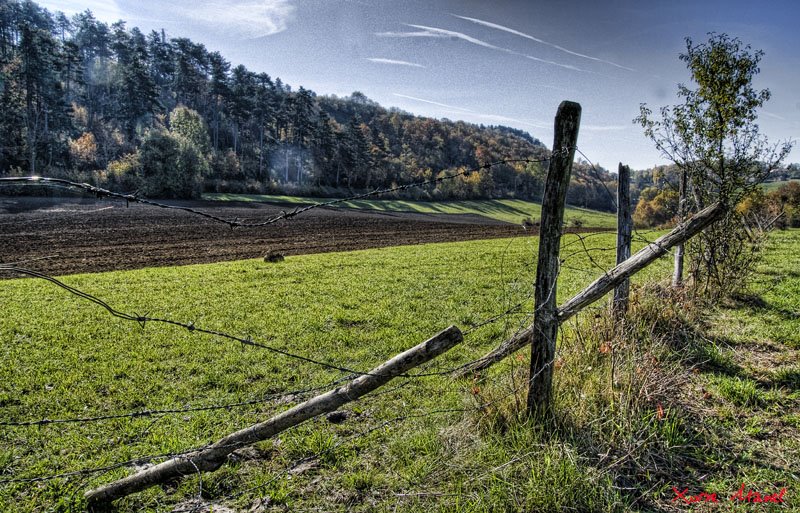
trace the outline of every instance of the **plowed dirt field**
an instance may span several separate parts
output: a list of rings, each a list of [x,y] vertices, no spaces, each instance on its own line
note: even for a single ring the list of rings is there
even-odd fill
[[[59,198],[0,196],[0,263],[20,262],[27,266],[55,275],[213,262],[262,257],[270,248],[286,255],[353,250],[390,246],[531,235],[519,225],[513,225],[478,216],[405,213],[387,213],[327,208],[319,208],[290,219],[259,228],[235,228],[185,212],[117,201],[82,198]],[[202,210],[227,219],[260,221],[292,208],[260,203],[231,203],[193,201],[171,203]]]

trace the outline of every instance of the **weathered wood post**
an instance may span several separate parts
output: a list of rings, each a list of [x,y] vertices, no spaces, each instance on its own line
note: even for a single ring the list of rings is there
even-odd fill
[[[559,321],[557,315],[556,288],[559,269],[559,255],[566,193],[569,183],[576,146],[582,107],[576,102],[563,101],[559,106],[555,119],[553,153],[550,161],[543,198],[539,249],[535,289],[535,308],[531,344],[530,380],[527,402],[528,415],[543,415],[549,410],[552,393],[552,375]]]
[[[680,243],[675,249],[674,264],[672,282],[674,288],[682,287],[683,283],[684,254],[685,250],[684,243]],[[684,166],[681,171],[679,186],[679,196],[678,211],[677,215],[679,224],[684,222],[686,214],[687,192],[687,185],[688,175],[687,170]]]
[[[631,169],[619,162],[618,176],[617,219],[618,217],[616,260],[617,266],[630,258],[631,252],[632,222],[630,188],[630,177]],[[615,319],[619,319],[627,312],[629,297],[629,279],[627,278],[615,288],[613,298],[612,309]]]
[[[236,450],[267,439],[316,416],[332,411],[367,394],[406,372],[437,357],[463,341],[463,334],[456,326],[450,326],[433,337],[397,355],[370,371],[335,389],[314,397],[267,420],[235,432],[202,449],[178,456],[96,489],[87,491],[84,495],[91,510],[101,510],[112,501],[163,482],[204,471],[215,471],[228,461],[228,456]]]
[[[715,203],[676,227],[672,231],[650,243],[624,262],[604,274],[578,294],[561,305],[556,312],[559,323],[563,323],[575,315],[582,309],[599,300],[611,291],[625,279],[640,271],[665,254],[678,244],[688,240],[720,218],[727,211],[724,205]],[[457,377],[464,377],[484,370],[526,346],[534,335],[534,326],[532,324],[504,341],[496,348],[477,360],[459,369],[453,374]]]

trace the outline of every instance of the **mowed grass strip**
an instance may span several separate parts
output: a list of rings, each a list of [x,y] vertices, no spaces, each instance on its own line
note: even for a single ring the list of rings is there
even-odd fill
[[[480,356],[519,326],[528,323],[537,238],[516,238],[289,257],[276,265],[258,260],[63,277],[65,283],[97,296],[122,311],[189,322],[364,372],[451,324],[467,327],[523,301],[523,312],[476,331],[462,345],[423,370],[445,370]],[[343,373],[224,340],[154,323],[143,326],[111,317],[103,310],[43,281],[24,279],[0,282],[0,350],[4,364],[0,370],[0,404],[3,420],[54,419],[232,403],[320,385],[342,377]],[[507,445],[491,448],[458,427],[470,413],[440,411],[475,407],[472,385],[441,376],[399,381],[347,408],[348,420],[336,426],[320,418],[258,446],[251,462],[241,461],[201,480],[205,497],[219,498],[257,486],[262,488],[230,501],[244,508],[258,498],[269,497],[273,504],[307,507],[330,503],[328,510],[346,509],[353,504],[391,504],[405,492],[408,508],[426,510],[432,505],[412,494],[442,489],[444,494],[464,494],[465,508],[475,511],[482,504],[470,491],[454,489],[506,462],[521,445],[539,443],[536,433],[514,435]],[[35,477],[108,465],[145,456],[180,452],[203,445],[282,410],[303,398],[298,395],[275,403],[173,415],[35,427],[0,426],[0,479]],[[548,480],[527,483],[521,506],[574,501],[592,508],[620,504],[614,492],[600,481],[593,484],[583,463],[551,446],[540,470]],[[78,486],[94,486],[131,473],[127,467],[82,479],[0,485],[0,511],[34,511],[66,509],[80,503]],[[562,301],[580,290],[613,262],[614,234],[593,234],[580,243],[574,234],[563,237],[565,266],[557,294]],[[166,490],[157,487],[121,502],[122,511],[138,511],[196,496],[200,482],[196,476]],[[298,458],[324,453],[302,477],[280,472]],[[453,477],[442,473],[442,462],[457,454],[465,461]],[[637,281],[665,275],[669,264],[649,268]],[[499,502],[515,488],[496,482]],[[343,442],[364,431],[368,434],[340,447]],[[454,501],[436,503],[448,511]],[[582,244],[595,250],[587,257]],[[507,372],[503,364],[492,372]]]
[[[762,183],[762,187],[766,192],[770,192],[778,189],[783,186],[793,182],[800,183],[800,179],[792,179],[788,180],[767,182]]]
[[[515,199],[497,199],[495,200],[471,200],[434,202],[403,200],[362,200],[348,201],[334,206],[338,208],[373,210],[384,212],[408,212],[432,214],[472,214],[520,225],[526,219],[537,222],[541,217],[541,205],[530,201]],[[203,194],[203,199],[222,201],[260,202],[293,205],[305,205],[330,201],[332,198],[315,198],[275,195],[259,195],[216,193]],[[614,214],[571,206],[567,206],[563,220],[569,227],[578,224],[584,227],[601,228],[616,228],[616,218]]]

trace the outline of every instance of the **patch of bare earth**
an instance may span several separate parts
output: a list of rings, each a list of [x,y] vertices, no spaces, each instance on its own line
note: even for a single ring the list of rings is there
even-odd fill
[[[190,213],[116,201],[79,198],[0,197],[0,263],[23,262],[45,272],[56,275],[214,262],[263,257],[270,250],[286,255],[344,251],[392,246],[498,238],[531,235],[531,229],[474,215],[455,215],[381,212],[326,208],[315,209],[296,217],[258,228],[234,228]],[[255,222],[263,221],[281,213],[286,208],[260,203],[184,202],[171,203],[201,210],[226,219]],[[597,231],[586,227],[580,231]]]

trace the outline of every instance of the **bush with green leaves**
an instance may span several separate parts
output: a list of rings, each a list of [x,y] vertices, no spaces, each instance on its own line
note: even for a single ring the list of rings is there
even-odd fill
[[[139,156],[144,181],[143,194],[149,197],[189,199],[199,197],[202,191],[202,177],[206,175],[209,167],[207,159],[192,142],[182,137],[163,131],[152,131],[147,135],[140,149]]]
[[[757,250],[748,230],[742,226],[741,217],[735,210],[736,205],[779,167],[791,149],[791,143],[771,144],[759,130],[757,122],[758,110],[771,98],[769,89],[756,90],[753,80],[760,71],[759,63],[764,54],[728,35],[711,33],[707,42],[695,44],[690,38],[686,38],[686,52],[680,55],[680,60],[685,62],[695,86],[679,85],[677,94],[682,103],[661,108],[658,118],[644,103],[640,109],[640,114],[634,121],[643,127],[645,135],[652,140],[663,156],[675,163],[681,172],[680,217],[719,201],[729,209],[727,215],[691,242],[690,268],[695,281],[703,284],[703,289],[715,295],[728,289],[730,277],[743,278],[753,269],[753,257]],[[682,258],[683,251],[677,251],[675,259]],[[675,284],[680,282],[680,273],[676,272]]]

